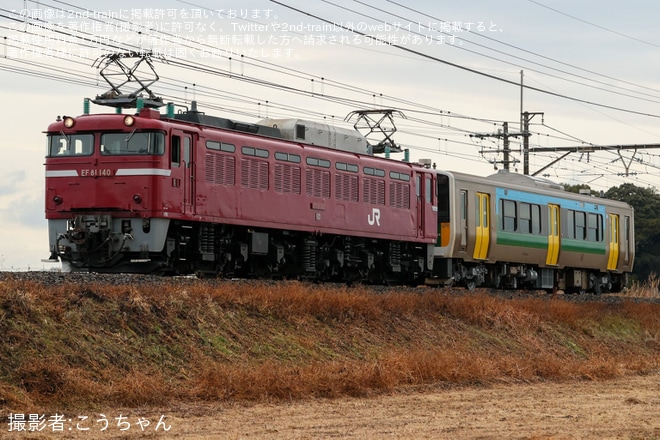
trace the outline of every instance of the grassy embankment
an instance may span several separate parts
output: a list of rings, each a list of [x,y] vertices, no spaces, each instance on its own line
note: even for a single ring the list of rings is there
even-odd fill
[[[327,287],[297,283],[268,284],[186,281],[154,286],[131,285],[117,286],[65,284],[50,286],[14,281],[0,282],[0,409],[24,413],[59,409],[160,406],[188,403],[369,395],[414,387],[578,379],[599,380],[629,374],[648,373],[660,369],[660,303],[625,301],[619,303],[571,302],[545,295],[508,299],[483,294],[430,289],[376,294],[364,288]],[[630,296],[657,296],[657,285],[632,289]]]

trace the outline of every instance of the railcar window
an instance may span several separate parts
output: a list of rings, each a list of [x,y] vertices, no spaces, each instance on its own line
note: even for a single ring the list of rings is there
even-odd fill
[[[602,230],[602,215],[598,214],[590,213],[589,212],[587,222],[587,240],[590,241],[597,242],[602,241],[603,237]]]
[[[75,134],[73,135],[52,135],[48,136],[48,157],[82,156],[88,156],[93,153],[94,135],[92,134]]]
[[[515,232],[517,227],[516,203],[514,201],[506,200],[502,200],[502,228],[504,231]]]
[[[570,239],[574,239],[575,238],[575,234],[574,217],[575,211],[571,210],[568,210],[568,213],[566,219],[566,223],[565,232],[566,238]]]
[[[521,202],[519,206],[519,231],[526,233],[531,233],[531,206],[529,203]]]
[[[531,234],[541,234],[541,209],[540,205],[533,204],[531,207]]]
[[[165,150],[164,146],[165,140],[164,134],[160,132],[133,132],[129,133],[106,133],[101,135],[101,155],[163,155]]]
[[[586,216],[584,212],[574,211],[574,215],[575,237],[577,239],[584,240],[585,238]]]
[[[233,153],[235,152],[235,145],[229,143],[207,140],[206,143],[206,147],[209,149]]]

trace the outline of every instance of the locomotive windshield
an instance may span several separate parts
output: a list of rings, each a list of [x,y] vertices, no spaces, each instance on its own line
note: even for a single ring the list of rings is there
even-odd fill
[[[101,136],[101,155],[162,155],[164,152],[164,134],[160,132],[152,132],[148,131],[142,132],[134,132],[128,133],[106,133]]]
[[[66,135],[61,134],[57,135],[52,135],[48,136],[48,149],[47,156],[52,157],[77,156],[90,156],[93,152],[93,148],[94,138],[92,134],[80,134]]]

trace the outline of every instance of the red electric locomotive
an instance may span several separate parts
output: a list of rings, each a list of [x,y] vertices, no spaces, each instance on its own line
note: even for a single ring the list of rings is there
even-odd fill
[[[163,115],[150,107],[131,115],[101,114],[59,118],[47,128],[48,146],[46,161],[46,216],[48,221],[51,259],[59,259],[72,270],[179,274],[210,273],[225,276],[267,276],[324,279],[417,282],[432,271],[434,245],[438,235],[437,210],[434,200],[435,174],[423,166],[366,155],[368,144],[357,132],[298,120],[268,120],[255,125],[204,115],[193,107],[185,113]]]

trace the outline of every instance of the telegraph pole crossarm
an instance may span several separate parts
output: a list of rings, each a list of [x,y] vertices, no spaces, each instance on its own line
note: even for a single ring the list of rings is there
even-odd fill
[[[489,137],[499,138],[503,139],[503,161],[494,161],[495,164],[499,163],[503,164],[504,169],[508,171],[511,163],[515,163],[518,161],[510,158],[511,151],[509,137],[518,137],[523,133],[512,133],[508,131],[508,122],[503,122],[503,129],[495,133],[482,133],[470,134],[470,137],[474,137],[482,139]]]
[[[533,173],[534,177],[546,169],[563,159],[571,153],[592,153],[598,151],[609,151],[614,150],[618,151],[619,157],[623,164],[625,169],[625,175],[628,176],[630,166],[638,150],[645,149],[655,149],[660,148],[660,144],[632,144],[628,145],[607,145],[603,146],[595,145],[580,146],[558,147],[541,147],[529,148],[529,152],[566,152],[562,156]],[[634,150],[633,156],[626,164],[626,162],[621,154],[621,150]]]

